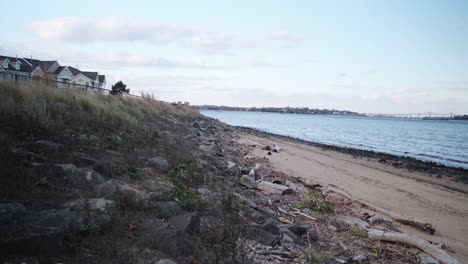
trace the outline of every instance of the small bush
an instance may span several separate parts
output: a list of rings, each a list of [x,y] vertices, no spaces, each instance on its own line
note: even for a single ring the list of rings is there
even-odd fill
[[[320,194],[318,191],[314,191],[311,196],[309,193],[305,193],[302,195],[302,199],[296,204],[296,207],[300,209],[310,209],[314,211],[322,213],[326,211],[327,207]]]
[[[178,197],[181,202],[184,209],[191,210],[197,210],[203,208],[206,204],[206,202],[200,195],[197,191],[196,188],[201,180],[202,180],[201,169],[196,163],[189,161],[183,161],[177,165],[177,166],[170,170],[168,176],[174,186],[174,190],[173,191],[175,196]]]

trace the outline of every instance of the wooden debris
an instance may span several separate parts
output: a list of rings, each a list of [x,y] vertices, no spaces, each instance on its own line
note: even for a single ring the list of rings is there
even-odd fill
[[[311,216],[301,212],[297,210],[291,213],[293,214],[297,214],[305,217],[311,220],[316,221],[317,221],[317,219]]]
[[[257,185],[257,189],[264,191],[265,193],[272,194],[281,194],[279,195],[289,194],[293,193],[293,190],[290,188],[289,187],[273,183],[266,181],[260,181]]]
[[[293,214],[288,212],[280,207],[277,207],[280,212],[284,214],[285,214],[292,216],[296,216],[294,215]]]
[[[307,192],[306,191],[305,187],[299,184],[294,183],[288,180],[287,179],[285,183],[286,185],[287,186],[292,189],[296,192],[300,194],[305,193],[303,192]]]
[[[368,236],[370,239],[401,243],[413,246],[418,248],[422,251],[438,260],[439,261],[446,264],[461,264],[457,260],[449,255],[443,250],[435,245],[417,236],[410,234],[394,232],[387,232],[379,230],[373,229],[368,229]]]
[[[288,224],[292,224],[294,223],[289,220],[283,217],[278,217],[278,220],[283,223]]]
[[[390,211],[386,209],[380,208],[365,201],[351,197],[350,195],[338,189],[332,187],[328,187],[327,191],[335,193],[355,202],[359,203],[371,210],[387,216],[400,223],[403,224],[415,227],[421,230],[430,234],[434,234],[435,230],[431,224],[422,222],[418,220],[406,218],[394,212]]]
[[[269,254],[281,256],[287,258],[293,259],[297,257],[296,256],[290,253],[285,251],[271,250],[260,250],[255,253],[262,255],[271,255]]]

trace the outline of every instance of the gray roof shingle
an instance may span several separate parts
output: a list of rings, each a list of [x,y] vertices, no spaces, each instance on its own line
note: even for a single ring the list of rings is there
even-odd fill
[[[98,72],[90,72],[82,71],[81,73],[83,74],[92,80],[96,80],[98,75]]]

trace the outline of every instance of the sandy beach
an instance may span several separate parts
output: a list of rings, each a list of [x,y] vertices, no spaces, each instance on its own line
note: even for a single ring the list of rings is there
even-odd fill
[[[268,158],[274,168],[294,177],[300,177],[323,185],[332,184],[355,197],[408,217],[425,221],[430,223],[436,228],[436,233],[431,235],[411,229],[409,231],[437,244],[445,244],[456,253],[449,252],[463,263],[468,263],[468,185],[455,181],[448,175],[437,175],[437,177],[430,177],[425,173],[418,171],[399,168],[380,162],[376,159],[351,155],[333,150],[328,150],[281,137],[268,134],[241,132],[240,141],[247,144],[270,145],[275,143],[281,146],[281,152],[270,155],[259,147],[252,148],[251,155]]]

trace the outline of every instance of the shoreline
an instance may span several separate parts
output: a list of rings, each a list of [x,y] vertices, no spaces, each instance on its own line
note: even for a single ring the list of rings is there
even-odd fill
[[[239,131],[261,136],[270,136],[277,137],[281,139],[310,146],[318,147],[325,151],[334,151],[356,157],[360,157],[374,159],[378,159],[378,163],[386,164],[398,169],[405,169],[409,171],[416,171],[438,178],[442,176],[446,176],[457,182],[461,182],[463,184],[468,184],[468,169],[461,167],[454,167],[434,162],[421,160],[411,157],[400,156],[381,152],[331,145],[310,141],[290,136],[286,136],[273,133],[253,128],[240,126],[232,126]],[[459,189],[454,189],[454,187],[442,185],[447,188],[462,191]]]
[[[324,145],[251,129],[235,128],[239,138],[239,142],[246,145],[249,150],[246,155],[252,156],[267,160],[274,170],[279,171],[293,178],[299,178],[306,182],[327,187],[335,188],[354,198],[406,217],[430,223],[435,227],[436,233],[431,235],[412,228],[404,228],[405,232],[418,236],[437,244],[445,244],[454,250],[454,255],[464,262],[468,261],[468,255],[465,250],[467,241],[468,193],[468,185],[453,178],[453,169],[395,156]],[[280,152],[268,154],[262,147],[275,145],[281,146]],[[433,175],[428,173],[428,168],[440,174]],[[357,209],[358,215],[364,214],[361,209]],[[462,176],[467,173],[461,170]],[[392,164],[397,163],[398,167]]]

